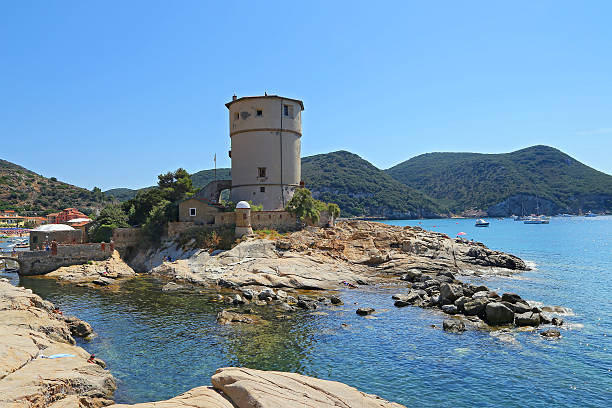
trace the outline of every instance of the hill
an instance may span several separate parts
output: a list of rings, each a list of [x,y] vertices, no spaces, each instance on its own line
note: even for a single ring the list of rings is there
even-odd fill
[[[458,213],[474,210],[482,210],[493,216],[503,216],[512,214],[533,213],[538,205],[541,213],[553,214],[564,212],[592,211],[597,212],[612,210],[612,177],[587,166],[558,150],[547,146],[534,146],[509,153],[499,154],[458,153],[429,153],[412,158],[385,171],[391,177],[407,186],[420,190],[438,200],[452,211]]]
[[[191,175],[191,179],[194,187],[201,188],[207,185],[211,181],[215,180],[215,171],[212,169],[208,170],[203,170],[195,173]],[[216,171],[216,180],[231,180],[231,168],[218,168]]]
[[[336,202],[342,210],[342,216],[380,216],[392,218],[403,218],[434,217],[444,211],[439,204],[423,193],[401,184],[385,173],[357,155],[346,151],[331,152],[302,158],[302,178],[315,198],[328,202]]]
[[[105,206],[111,200],[99,190],[91,191],[62,182],[53,177],[47,178],[16,164],[0,159],[0,209],[12,209],[22,213],[43,214],[69,207],[76,207],[87,215]]]
[[[116,189],[111,189],[103,192],[105,194],[121,202],[126,201],[134,197],[138,191],[138,190],[126,188],[114,188]]]

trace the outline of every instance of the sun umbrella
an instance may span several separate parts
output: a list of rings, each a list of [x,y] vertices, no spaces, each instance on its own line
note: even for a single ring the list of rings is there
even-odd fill
[[[460,232],[456,235],[459,236],[466,235],[468,234],[464,232]]]

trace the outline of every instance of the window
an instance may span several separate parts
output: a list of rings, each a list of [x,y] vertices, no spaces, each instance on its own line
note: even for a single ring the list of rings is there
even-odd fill
[[[265,187],[260,187],[260,192],[264,193],[265,191]]]
[[[293,106],[291,105],[283,105],[283,115],[286,116],[293,117]]]
[[[237,111],[234,115],[234,119],[237,120],[239,119],[239,114]]]
[[[266,174],[266,167],[258,167],[258,176],[259,178],[263,178],[267,177]]]
[[[261,117],[263,116],[263,110],[259,109],[256,112],[256,116]]]
[[[193,217],[196,216],[196,208],[189,208],[189,215]]]

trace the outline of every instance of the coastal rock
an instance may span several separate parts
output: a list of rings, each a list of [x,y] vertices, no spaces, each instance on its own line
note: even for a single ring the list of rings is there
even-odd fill
[[[443,303],[454,303],[454,301],[463,295],[463,288],[459,285],[451,284],[447,283],[443,283],[440,287],[440,301]]]
[[[116,386],[111,374],[97,364],[88,362],[90,354],[82,348],[75,345],[68,326],[62,315],[54,312],[56,308],[50,303],[22,288],[15,287],[6,282],[0,282],[0,407],[46,407],[52,402],[57,406],[99,406],[110,398]],[[61,358],[43,358],[63,354],[69,355]]]
[[[190,390],[180,395],[165,401],[140,403],[136,404],[117,404],[111,405],[107,408],[163,408],[180,407],[203,408],[235,408],[236,406],[211,387],[201,386]],[[78,405],[73,406],[77,407]]]
[[[464,305],[468,302],[472,301],[471,297],[463,296],[455,300],[454,304],[457,308],[459,312],[463,313],[465,309],[464,310]]]
[[[123,279],[131,278],[136,275],[133,269],[124,262],[117,251],[114,251],[112,255],[109,259],[102,261],[93,261],[90,263],[61,267],[45,275],[45,276],[54,278],[60,281],[75,283],[93,283],[101,287],[114,284]]]
[[[463,304],[465,316],[477,316],[475,315],[483,316],[485,311],[485,307],[489,302],[488,298],[484,297],[476,298]]]
[[[552,322],[550,323],[557,326],[561,326],[563,324],[563,320],[559,318],[555,317],[553,317],[550,322]]]
[[[491,325],[497,325],[513,323],[514,321],[514,312],[509,308],[503,304],[499,302],[493,302],[487,304],[485,310],[486,321]]]
[[[374,408],[401,408],[401,405],[387,401],[379,397],[370,394],[366,394],[352,387],[338,382],[318,379],[298,374],[272,371],[263,371],[251,369],[230,367],[218,369],[211,379],[213,387],[228,397],[237,408],[270,407],[303,407],[332,408],[345,407]]]
[[[465,325],[463,322],[457,319],[447,319],[443,321],[443,330],[448,332],[455,333],[461,333],[465,331],[466,330]]]
[[[184,287],[174,282],[169,282],[163,286],[161,290],[163,291],[161,292],[170,292],[179,290],[183,288]]]
[[[554,329],[550,329],[540,332],[540,334],[541,336],[549,338],[560,338],[561,336],[561,334],[559,330]]]
[[[518,314],[515,317],[515,324],[518,326],[538,326],[540,323],[540,314],[531,312],[524,312],[526,313]]]
[[[446,304],[448,305],[443,305],[441,308],[444,313],[453,315],[458,313],[458,309],[455,305],[451,304]]]
[[[338,297],[337,296],[333,296],[329,298],[331,299],[330,300],[333,305],[340,305],[342,304],[342,300]]]
[[[402,307],[410,305],[412,305],[421,301],[422,300],[420,296],[417,292],[410,292],[410,293],[403,295],[404,294],[394,295],[396,298],[396,300],[394,304],[396,307]]]
[[[254,316],[250,315],[241,314],[241,313],[232,312],[225,310],[221,310],[217,315],[217,321],[219,324],[242,323],[254,323],[255,321]]]
[[[506,301],[513,304],[518,302],[522,301],[522,299],[518,294],[512,293],[503,293],[502,296],[501,300],[504,301]]]
[[[72,335],[83,338],[89,337],[93,334],[93,330],[92,326],[88,323],[76,317],[72,316],[65,316],[63,319],[67,324],[69,328]]]
[[[370,308],[358,308],[355,313],[361,316],[371,315],[375,310],[376,309]]]

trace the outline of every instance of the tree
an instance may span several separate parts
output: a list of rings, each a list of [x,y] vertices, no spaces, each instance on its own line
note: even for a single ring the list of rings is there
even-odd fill
[[[120,206],[113,204],[102,209],[100,213],[93,222],[89,230],[89,234],[92,241],[97,242],[109,242],[111,238],[113,228],[122,228],[129,227],[127,216],[122,210]]]
[[[296,216],[301,222],[309,221],[315,224],[319,221],[320,215],[320,211],[318,208],[317,201],[312,196],[310,190],[303,188],[299,188],[294,193],[293,197],[286,206],[286,210]]]
[[[327,206],[327,210],[332,218],[332,223],[336,224],[335,223],[335,220],[339,217],[341,210],[340,212],[340,208],[337,204],[333,203],[329,203]]]

